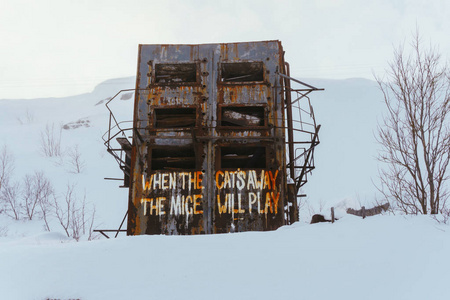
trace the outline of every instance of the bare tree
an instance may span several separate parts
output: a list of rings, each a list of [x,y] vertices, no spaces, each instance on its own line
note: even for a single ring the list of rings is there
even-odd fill
[[[46,229],[50,230],[49,225],[48,227],[47,217],[49,209],[49,198],[53,191],[49,180],[45,177],[43,172],[36,172],[32,175],[27,174],[24,178],[23,196],[25,213],[26,213],[28,219],[32,220],[35,214],[37,208],[40,208],[43,217],[46,224]]]
[[[59,156],[62,154],[61,147],[61,136],[62,128],[60,125],[59,132],[56,128],[55,130],[55,125],[53,122],[52,125],[47,124],[45,130],[41,132],[41,150],[44,155],[50,157]]]
[[[446,205],[446,201],[449,197],[448,184],[449,177],[447,171],[449,163],[450,147],[450,74],[448,65],[442,63],[440,53],[434,48],[423,49],[418,32],[416,33],[411,44],[411,54],[405,54],[404,47],[400,47],[394,53],[394,58],[387,73],[387,81],[376,78],[383,95],[387,110],[387,114],[378,126],[377,139],[382,147],[378,159],[384,163],[384,168],[380,169],[380,183],[377,187],[385,199],[396,205],[397,208],[406,213],[438,214]]]

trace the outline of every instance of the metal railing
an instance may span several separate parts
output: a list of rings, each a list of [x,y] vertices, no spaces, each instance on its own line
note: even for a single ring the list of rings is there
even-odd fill
[[[324,90],[305,83],[290,76],[289,64],[285,63],[285,74],[279,72],[275,73],[283,79],[283,90],[285,98],[286,124],[286,131],[288,139],[286,143],[287,149],[287,162],[286,167],[289,171],[290,177],[294,181],[297,195],[300,189],[307,181],[308,174],[315,168],[314,161],[314,149],[320,143],[318,134],[321,126],[316,124],[314,112],[310,99],[308,96],[311,92]],[[300,85],[300,88],[293,88],[292,84]],[[294,116],[294,109],[296,109],[296,116]]]

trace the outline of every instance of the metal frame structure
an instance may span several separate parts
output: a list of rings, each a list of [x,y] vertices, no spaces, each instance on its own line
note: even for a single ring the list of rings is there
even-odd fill
[[[280,170],[282,178],[280,184],[282,196],[291,199],[281,203],[289,209],[280,214],[285,216],[283,221],[274,215],[268,224],[267,211],[274,206],[266,207],[266,225],[263,224],[263,217],[251,224],[245,220],[235,221],[229,217],[219,225],[209,223],[203,219],[199,219],[187,229],[180,227],[170,232],[146,228],[142,233],[151,234],[187,234],[229,232],[234,230],[233,221],[238,227],[237,231],[256,230],[272,230],[283,224],[290,224],[298,220],[297,196],[301,198],[300,189],[307,181],[307,176],[314,168],[314,149],[319,143],[318,135],[320,128],[316,123],[309,96],[310,92],[322,90],[290,77],[289,64],[285,63],[281,45],[278,41],[261,42],[208,45],[152,45],[147,50],[146,45],[141,46],[136,89],[122,90],[107,102],[106,106],[109,111],[109,128],[103,137],[107,151],[114,157],[124,174],[123,187],[130,188],[130,207],[136,204],[134,183],[140,186],[148,184],[142,175],[142,182],[138,182],[140,174],[147,173],[152,155],[147,145],[182,145],[193,140],[196,165],[201,165],[203,169],[210,168],[223,173],[218,166],[226,164],[217,148],[226,151],[230,148],[246,146],[243,149],[262,149],[269,168]],[[168,87],[164,84],[164,80],[170,80],[174,68],[183,69],[183,80],[192,80],[191,84],[198,91],[191,102],[176,107],[192,107],[188,112],[196,115],[185,117],[186,122],[196,122],[187,128],[172,128],[168,131],[158,129],[158,124],[150,123],[148,118],[155,120],[156,109],[169,107],[168,97],[159,99],[161,93],[172,97],[192,89],[177,82]],[[223,62],[229,64],[218,69],[207,58],[199,59],[192,63],[177,66],[177,59],[162,60],[166,65],[159,66],[154,56],[148,63],[149,69],[144,89],[142,84],[143,64],[147,58],[143,58],[146,51],[163,51],[170,52],[175,47],[187,49],[198,56],[202,46],[220,50]],[[281,53],[279,59],[280,63],[264,66],[262,75],[256,73],[242,76],[235,61],[239,61],[238,52],[249,48],[256,53],[260,52],[267,56],[267,61],[272,58],[266,53]],[[135,114],[133,126],[129,126],[132,121],[118,121],[109,105],[113,101],[123,92],[135,91]],[[256,88],[261,94],[269,95],[267,102],[240,104],[239,99],[230,109],[227,103],[231,103],[227,97],[236,97],[236,91],[253,94]],[[211,83],[208,78],[213,75],[217,77],[218,95],[222,104],[210,102],[207,82]],[[139,217],[135,209],[129,208],[118,230],[97,230],[107,238],[106,232],[116,232],[116,237],[122,229],[126,217],[143,218],[147,210]],[[222,126],[221,116],[225,118],[221,110],[225,110],[230,115],[246,115],[230,127]],[[211,112],[204,107],[217,104],[217,122],[204,122]],[[214,185],[213,179],[203,171],[197,171],[197,180],[209,181],[201,184]],[[127,234],[140,234],[140,225],[129,221]],[[270,127],[266,122],[250,124],[255,117],[264,113],[270,120]],[[246,82],[240,82],[244,76],[253,76],[257,82],[249,88]],[[215,162],[198,161],[198,157],[208,156],[213,149]],[[208,219],[219,224],[220,214],[210,210]],[[262,68],[253,60],[247,60],[242,64],[249,68]],[[249,105],[254,107],[262,104],[264,108],[257,109],[248,116],[244,112]],[[209,203],[194,203],[194,210],[202,207],[206,216]],[[169,118],[163,121],[162,126],[170,125],[175,119]],[[247,126],[245,130],[238,128],[239,122],[245,122]],[[169,226],[163,220],[161,224],[154,218],[156,226]],[[275,52],[266,51],[264,47],[270,48],[279,47]],[[230,60],[222,55],[234,55],[234,59]],[[219,193],[216,187],[206,187]],[[240,153],[230,155],[238,159]],[[242,176],[247,176],[253,171],[247,171]],[[182,158],[169,158],[175,162]],[[156,171],[161,176],[165,176],[162,171]],[[278,147],[279,143],[284,146],[280,151]],[[213,195],[198,197],[213,198]],[[269,155],[277,156],[274,161]],[[203,227],[200,232],[195,226]],[[243,170],[238,168],[235,175]],[[237,210],[232,206],[231,213]],[[139,164],[140,172],[135,169]],[[275,109],[281,113],[274,114]],[[144,102],[147,107],[140,105]],[[120,180],[115,178],[104,179]],[[219,178],[216,174],[215,181]]]

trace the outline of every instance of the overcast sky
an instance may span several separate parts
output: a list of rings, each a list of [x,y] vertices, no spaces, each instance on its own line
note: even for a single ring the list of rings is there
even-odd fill
[[[282,41],[287,59],[291,65],[291,74],[299,78],[309,78],[313,77],[338,79],[359,77],[373,79],[373,73],[382,74],[395,46],[409,40],[417,25],[425,42],[439,45],[440,50],[448,59],[450,51],[450,0],[380,0],[374,1],[352,0],[340,0],[244,1],[187,0],[183,1],[83,0],[0,0],[0,98],[27,98],[67,96],[91,91],[101,81],[112,78],[132,76],[136,73],[138,44],[181,43],[186,44],[250,41],[278,39]]]

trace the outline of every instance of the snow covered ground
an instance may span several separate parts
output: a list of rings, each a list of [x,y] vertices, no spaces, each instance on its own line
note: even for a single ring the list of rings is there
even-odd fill
[[[337,222],[308,225],[300,223],[271,232],[255,232],[206,236],[143,236],[75,243],[57,234],[49,233],[0,244],[0,299],[225,299],[448,299],[450,228],[426,217],[376,216],[363,219],[348,215]]]
[[[86,235],[78,243],[68,237],[56,218],[51,218],[49,224],[51,231],[45,231],[43,220],[38,215],[28,222],[23,211],[20,220],[13,220],[0,209],[0,299],[254,299],[448,299],[446,283],[450,280],[450,227],[427,217],[379,216],[362,219],[343,213],[346,207],[372,206],[376,189],[371,185],[378,169],[374,157],[377,152],[372,133],[383,109],[375,82],[360,79],[338,80],[304,80],[326,90],[311,96],[318,123],[323,125],[316,154],[316,168],[304,190],[308,195],[299,223],[271,232],[256,232],[207,236],[168,237],[164,236],[121,237],[117,239],[86,241]],[[120,89],[134,88],[134,77],[105,81],[91,93],[63,98],[16,100],[0,100],[0,151],[5,144],[13,158],[14,172],[10,174],[10,182],[22,182],[26,174],[43,173],[52,184],[57,198],[63,200],[67,187],[72,185],[78,202],[85,198],[89,212],[95,207],[95,228],[117,228],[126,210],[128,189],[119,189],[120,181],[104,181],[104,177],[122,177],[121,172],[113,159],[106,151],[101,138],[108,126],[108,113],[103,104]],[[61,131],[62,156],[45,158],[41,150],[41,135],[52,126]],[[133,95],[124,92],[111,106],[121,120],[131,120]],[[311,214],[322,211],[327,215],[331,206],[339,208],[337,223],[308,224]],[[72,155],[77,148],[84,165],[80,173],[74,172]]]

